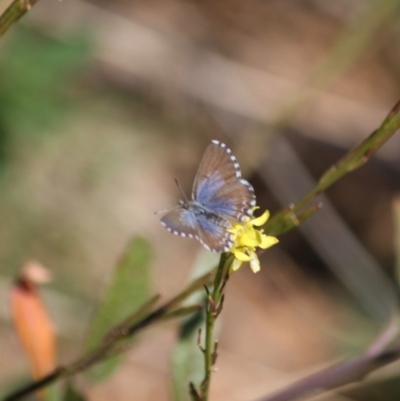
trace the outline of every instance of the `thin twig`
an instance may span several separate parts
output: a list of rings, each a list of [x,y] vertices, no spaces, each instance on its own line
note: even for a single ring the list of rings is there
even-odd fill
[[[14,0],[8,8],[4,12],[0,17],[0,37],[7,31],[9,27],[21,18],[24,14],[30,10],[32,6],[36,4],[38,0]]]
[[[264,227],[265,232],[269,235],[278,235],[280,227],[293,227],[294,216],[298,218],[298,214],[305,212],[302,210],[320,194],[345,175],[357,169],[367,162],[372,156],[400,127],[400,100],[399,100],[382,123],[380,127],[376,130],[367,138],[335,164],[328,169],[322,176],[315,187],[292,207],[284,209],[269,220]]]
[[[304,396],[334,389],[363,379],[370,373],[377,369],[395,361],[400,358],[400,342],[387,349],[382,349],[378,352],[371,352],[371,350],[376,350],[383,345],[382,339],[384,338],[389,341],[393,334],[393,322],[391,322],[376,339],[362,356],[344,361],[322,370],[305,378],[300,380],[278,392],[261,400],[262,401],[292,401]],[[396,329],[398,329],[397,316],[395,323]]]

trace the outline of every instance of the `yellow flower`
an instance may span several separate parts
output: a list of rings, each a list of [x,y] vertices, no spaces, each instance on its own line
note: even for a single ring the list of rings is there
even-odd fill
[[[265,224],[269,217],[269,211],[265,211],[261,216],[251,219],[250,217],[246,217],[246,221],[235,223],[232,228],[227,230],[228,231],[233,234],[233,241],[234,243],[230,250],[234,254],[235,258],[232,265],[232,270],[235,271],[239,269],[243,262],[250,262],[250,266],[254,274],[260,270],[260,263],[256,251],[257,247],[264,249],[266,249],[274,245],[278,242],[278,239],[272,236],[268,236],[264,234],[262,229],[258,229],[254,227],[259,227]]]

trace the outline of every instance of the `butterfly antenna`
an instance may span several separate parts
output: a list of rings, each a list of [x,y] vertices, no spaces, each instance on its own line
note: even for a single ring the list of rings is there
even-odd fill
[[[158,214],[165,213],[170,211],[181,207],[181,204],[175,206],[174,207],[161,210],[154,212],[154,214]],[[181,192],[187,204],[188,200],[184,192],[177,179],[174,179],[176,184]]]
[[[188,200],[184,192],[177,179],[174,179],[176,184],[181,192],[184,198],[186,203],[188,203]]]

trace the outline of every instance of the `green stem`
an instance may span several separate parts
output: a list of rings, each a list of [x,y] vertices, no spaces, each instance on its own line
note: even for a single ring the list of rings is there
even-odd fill
[[[383,122],[380,127],[354,149],[340,160],[323,174],[315,188],[299,202],[296,204],[295,208],[296,212],[306,205],[316,196],[341,178],[346,174],[355,170],[365,164],[380,147],[400,128],[400,100],[393,108]]]
[[[32,6],[35,5],[38,0],[14,0],[11,4],[0,17],[0,37],[4,34],[12,24],[19,20],[27,11],[29,11]]]
[[[379,128],[375,131],[355,148],[327,170],[322,176],[315,187],[291,208],[283,210],[271,218],[266,224],[264,228],[266,233],[270,235],[277,235],[282,233],[276,227],[281,227],[288,226],[292,228],[293,222],[301,211],[317,196],[345,175],[357,169],[367,162],[372,156],[400,127],[400,101],[399,101],[392,109]],[[285,220],[289,223],[284,223]]]
[[[205,357],[205,373],[203,382],[201,386],[202,401],[208,401],[209,389],[211,380],[212,362],[212,356],[214,348],[213,337],[215,318],[212,313],[207,312],[206,329],[204,359]]]
[[[206,317],[205,339],[204,360],[204,378],[200,387],[202,401],[208,401],[210,384],[211,380],[212,368],[215,363],[217,356],[216,342],[214,342],[214,334],[215,322],[222,309],[224,296],[223,291],[229,277],[229,272],[233,259],[232,254],[228,255],[224,253],[221,256],[220,262],[215,276],[212,293],[207,292]]]

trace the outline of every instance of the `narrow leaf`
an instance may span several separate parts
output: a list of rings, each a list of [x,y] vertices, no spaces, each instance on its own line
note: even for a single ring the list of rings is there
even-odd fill
[[[195,311],[195,313],[184,319],[181,327],[178,342],[173,352],[172,361],[172,389],[174,401],[193,401],[196,397],[195,387],[201,382],[204,374],[204,355],[200,348],[203,343],[203,338],[205,331],[205,319],[204,308]],[[206,252],[202,252],[193,269],[193,276],[197,277],[202,274],[213,269],[218,263],[218,255]],[[205,290],[201,287],[198,292],[189,297],[184,305],[192,305],[195,303],[204,305],[206,296]],[[201,330],[200,337],[198,331]]]
[[[147,241],[141,238],[135,237],[128,246],[123,257],[116,267],[113,279],[98,309],[89,332],[88,348],[92,349],[101,343],[104,337],[114,325],[129,317],[136,310],[144,305],[149,298],[150,276],[150,262],[151,252],[150,247]],[[91,369],[92,377],[95,380],[100,380],[111,374],[118,364],[120,358],[116,357],[97,365]]]
[[[180,331],[179,340],[174,351],[172,364],[173,378],[173,401],[190,401],[192,398],[190,394],[189,383],[199,383],[203,377],[204,371],[204,357],[202,352],[199,347],[198,340],[198,334],[200,327],[205,333],[204,318],[204,310],[198,310],[192,317],[183,324]]]
[[[78,391],[73,385],[71,381],[70,380],[67,384],[67,385],[64,397],[63,396],[63,401],[86,401],[86,399],[83,394]]]

